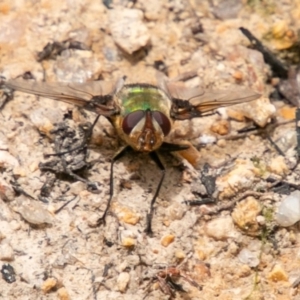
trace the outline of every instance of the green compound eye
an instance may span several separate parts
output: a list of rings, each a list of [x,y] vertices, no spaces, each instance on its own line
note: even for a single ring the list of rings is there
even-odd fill
[[[157,122],[161,128],[163,132],[164,136],[168,135],[171,129],[171,125],[169,119],[162,113],[158,111],[151,112],[153,117]]]
[[[125,134],[126,133],[128,135],[130,134],[132,130],[144,116],[145,115],[145,111],[141,110],[139,110],[128,114],[124,119],[122,124],[122,128]]]

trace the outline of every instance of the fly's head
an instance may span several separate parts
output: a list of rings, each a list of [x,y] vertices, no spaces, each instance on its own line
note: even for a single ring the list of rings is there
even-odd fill
[[[115,96],[115,103],[117,103],[120,108],[120,114],[113,117],[112,122],[118,133],[119,137],[135,150],[141,152],[151,152],[156,150],[160,147],[172,128],[173,121],[170,116],[170,111],[172,104],[171,100],[163,90],[155,86],[147,84],[129,84],[124,86]]]
[[[159,148],[163,142],[164,138],[168,135],[171,129],[171,122],[170,118],[160,111],[153,111],[149,109],[144,110],[137,110],[132,112],[128,114],[122,119],[121,123],[121,127],[124,134],[127,142],[133,149],[142,152],[150,152],[155,150]]]

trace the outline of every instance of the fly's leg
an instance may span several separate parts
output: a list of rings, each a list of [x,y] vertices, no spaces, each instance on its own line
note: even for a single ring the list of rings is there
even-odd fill
[[[105,226],[105,219],[107,214],[110,207],[111,201],[113,197],[114,190],[113,179],[113,169],[114,163],[122,157],[128,151],[129,147],[130,146],[126,146],[122,148],[114,155],[111,162],[110,173],[110,187],[109,200],[108,200],[106,208],[101,218],[98,219],[97,224],[98,225],[104,224]]]
[[[92,136],[93,131],[95,126],[99,119],[101,115],[98,115],[92,124],[88,129],[86,133],[86,142],[89,142]]]
[[[156,152],[152,152],[149,154],[152,160],[154,161],[161,171],[161,177],[155,193],[151,201],[149,214],[147,214],[146,227],[145,232],[150,235],[153,233],[152,230],[152,222],[154,207],[155,202],[161,188],[161,186],[163,182],[165,174],[165,168]]]

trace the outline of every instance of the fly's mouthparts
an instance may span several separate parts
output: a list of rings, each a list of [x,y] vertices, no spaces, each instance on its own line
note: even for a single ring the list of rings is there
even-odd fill
[[[156,140],[155,135],[152,130],[147,129],[143,131],[138,140],[140,145],[140,148],[145,150],[146,151],[151,151],[154,145],[156,144]]]

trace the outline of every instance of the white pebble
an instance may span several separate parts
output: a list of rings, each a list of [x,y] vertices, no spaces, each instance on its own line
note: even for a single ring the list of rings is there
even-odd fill
[[[0,260],[3,261],[13,261],[14,259],[14,253],[13,249],[9,243],[4,241],[3,240],[0,246]]]
[[[45,224],[52,224],[53,220],[52,216],[48,210],[43,207],[43,205],[38,202],[33,200],[27,201],[23,201],[19,200],[20,205],[16,209],[22,216],[26,221],[32,224],[38,225]]]
[[[126,289],[130,279],[130,277],[129,273],[125,272],[123,272],[119,274],[117,281],[118,290],[121,292],[125,292]]]
[[[294,191],[288,196],[283,200],[278,209],[278,211],[276,215],[276,220],[279,225],[285,227],[291,226],[300,220],[300,191]]]
[[[260,261],[259,262],[258,254],[249,250],[250,249],[242,249],[238,255],[238,259],[239,259],[241,263],[246,264],[250,267],[256,267],[258,266]]]
[[[204,134],[200,136],[197,141],[200,144],[211,144],[215,142],[216,142],[216,137],[215,137],[211,135]]]
[[[130,54],[134,52],[147,45],[150,40],[150,35],[146,26],[143,22],[143,15],[142,11],[135,9],[123,9],[114,9],[109,15],[110,28],[114,41],[125,51]]]
[[[229,238],[233,238],[237,236],[237,231],[235,230],[233,222],[231,217],[220,217],[222,218],[215,219],[206,224],[206,231],[207,235],[217,240],[225,240]]]

